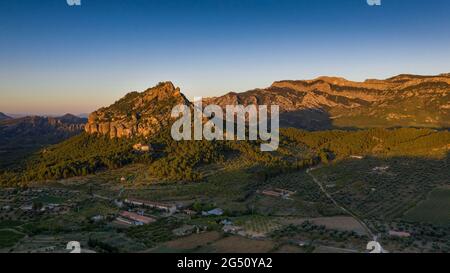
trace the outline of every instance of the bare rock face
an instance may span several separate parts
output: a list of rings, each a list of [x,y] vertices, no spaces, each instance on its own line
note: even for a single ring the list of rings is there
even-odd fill
[[[442,74],[437,76],[400,75],[384,80],[370,79],[363,82],[356,82],[336,77],[320,77],[314,80],[282,81],[274,82],[269,88],[252,90],[242,93],[229,93],[223,96],[205,99],[205,104],[217,104],[221,106],[238,104],[249,105],[280,105],[280,124],[285,127],[289,126],[307,129],[327,129],[335,127],[383,127],[406,126],[429,127],[450,127],[450,74]]]
[[[288,80],[274,82],[270,87],[263,89],[256,89],[241,93],[232,92],[219,97],[205,98],[202,105],[214,104],[225,108],[226,105],[278,105],[280,109],[280,126],[285,127],[293,127],[311,130],[321,130],[338,128],[404,127],[450,128],[450,74],[443,74],[435,76],[401,75],[383,80],[369,79],[363,82],[356,82],[337,77],[321,77],[311,80]],[[106,135],[113,138],[140,136],[149,137],[169,126],[171,121],[170,114],[173,107],[179,104],[192,105],[180,92],[179,88],[175,88],[171,82],[164,82],[141,93],[135,92],[130,93],[109,107],[100,109],[91,114],[85,127],[85,131],[90,134]]]
[[[190,105],[189,101],[181,93],[179,88],[175,88],[171,82],[164,82],[141,93],[135,92],[130,93],[112,105],[106,108],[102,108],[94,112],[89,116],[88,121],[85,127],[85,131],[90,134],[95,134],[106,135],[112,138],[128,138],[136,136],[141,136],[148,137],[154,135],[164,127],[169,125],[171,119],[170,115],[173,107],[180,104]]]

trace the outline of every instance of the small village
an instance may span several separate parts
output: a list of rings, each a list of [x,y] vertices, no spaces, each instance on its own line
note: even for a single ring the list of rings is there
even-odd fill
[[[106,242],[122,240],[126,245],[134,245],[129,237],[123,235],[149,230],[157,229],[157,234],[164,234],[164,241],[189,240],[190,236],[210,236],[218,233],[231,238],[240,238],[248,243],[267,244],[272,240],[273,232],[289,228],[291,223],[298,225],[310,225],[307,220],[290,217],[279,218],[250,213],[242,216],[231,213],[227,207],[218,206],[214,203],[203,203],[198,200],[152,200],[136,193],[140,192],[132,189],[132,184],[126,176],[115,177],[116,182],[101,185],[108,189],[113,184],[117,190],[104,192],[98,186],[96,191],[90,184],[67,184],[57,186],[18,188],[8,188],[0,190],[0,232],[10,232],[17,236],[17,240],[4,248],[0,248],[0,252],[8,251],[21,252],[67,252],[64,244],[72,240],[84,240],[85,252],[111,251],[110,247],[105,247]],[[287,205],[295,203],[297,191],[278,187],[267,187],[253,191],[254,196],[271,203],[278,202]],[[365,242],[364,231],[355,224],[343,224],[353,228],[345,228],[337,233],[353,239],[355,246],[349,248],[339,247],[342,252],[354,252],[358,241]],[[305,235],[285,241],[290,244],[307,250],[312,244],[326,250],[330,247],[323,243],[313,242]],[[393,227],[382,236],[408,240],[412,235],[408,229]],[[335,229],[332,223],[338,218],[313,219],[312,228],[327,232],[324,227]],[[158,245],[157,241],[139,246],[138,251],[153,251]],[[349,218],[341,221],[352,223]],[[133,248],[127,251],[136,251]]]
[[[86,225],[102,226],[107,230],[122,230],[149,225],[167,219],[174,219],[180,223],[170,232],[176,237],[184,237],[193,234],[200,234],[209,231],[211,222],[225,234],[230,234],[255,239],[264,239],[266,234],[249,230],[237,223],[233,222],[232,217],[227,217],[224,209],[209,205],[206,210],[196,208],[194,202],[164,202],[145,200],[131,197],[113,198],[93,192],[50,187],[41,187],[39,188],[17,189],[5,189],[0,191],[0,220],[12,223],[28,223],[37,221],[37,225],[41,220],[50,221],[61,221],[72,218],[72,215],[80,214],[85,215],[80,221]],[[296,192],[278,188],[269,188],[262,191],[257,191],[256,194],[272,198],[289,201],[291,197]],[[91,204],[101,204],[107,208],[103,213],[95,213],[96,209],[85,214],[83,206],[87,202]],[[25,251],[47,252],[52,251],[59,252],[62,248],[51,245]],[[13,225],[9,228],[24,234],[28,233],[21,227],[14,227]],[[31,240],[27,234],[23,240]],[[122,177],[119,182],[124,183]]]

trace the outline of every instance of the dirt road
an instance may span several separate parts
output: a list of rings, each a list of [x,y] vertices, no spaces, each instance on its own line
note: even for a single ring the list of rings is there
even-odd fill
[[[313,180],[319,187],[326,197],[332,201],[334,205],[344,212],[352,217],[361,224],[361,225],[366,231],[368,235],[372,238],[374,238],[374,235],[365,222],[356,215],[346,208],[338,203],[331,195],[320,182],[311,172],[312,171],[321,168],[320,166],[316,166],[318,167],[309,168],[306,172]]]

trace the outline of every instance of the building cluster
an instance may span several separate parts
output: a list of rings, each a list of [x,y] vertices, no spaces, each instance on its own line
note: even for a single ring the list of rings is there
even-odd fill
[[[404,238],[408,238],[412,235],[409,232],[399,231],[390,230],[389,232],[389,236],[396,237]]]
[[[57,189],[49,189],[45,188],[41,189],[34,189],[29,189],[24,190],[12,189],[5,189],[0,192],[0,213],[6,216],[10,216],[14,218],[21,215],[26,215],[29,217],[34,215],[51,214],[64,214],[69,212],[74,206],[72,199],[74,192]],[[14,199],[10,197],[14,195]]]
[[[150,214],[152,213],[145,210],[146,209],[156,210],[163,212],[163,217],[166,217],[178,212],[178,208],[176,204],[164,203],[138,199],[134,198],[125,198],[121,203],[121,207],[129,210],[124,210],[119,213],[114,222],[114,223],[127,226],[136,226],[148,224],[156,222],[158,218]]]
[[[124,200],[125,204],[137,206],[148,207],[146,208],[157,209],[163,211],[170,214],[174,214],[177,210],[177,206],[174,204],[172,204],[157,202],[143,200],[131,198],[128,198]]]

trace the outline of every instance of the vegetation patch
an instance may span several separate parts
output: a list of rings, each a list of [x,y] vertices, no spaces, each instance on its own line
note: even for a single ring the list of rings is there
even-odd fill
[[[14,246],[18,241],[24,237],[24,235],[16,231],[3,229],[4,230],[0,230],[0,249]]]
[[[405,220],[415,222],[419,222],[430,223],[436,225],[450,226],[450,189],[443,189],[439,188],[441,189],[436,189],[431,192],[426,200],[421,202],[415,207],[407,212],[404,217]]]

